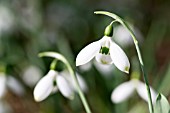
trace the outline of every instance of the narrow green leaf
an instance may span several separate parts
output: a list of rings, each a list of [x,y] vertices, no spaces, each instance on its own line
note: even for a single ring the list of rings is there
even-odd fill
[[[155,113],[169,113],[170,109],[169,103],[168,102],[165,96],[161,94],[158,94],[156,102],[154,109],[155,109]]]

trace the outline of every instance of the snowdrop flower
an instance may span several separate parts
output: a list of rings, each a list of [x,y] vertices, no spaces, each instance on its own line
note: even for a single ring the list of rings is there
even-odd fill
[[[139,96],[146,101],[148,101],[148,97],[146,88],[144,83],[140,81],[137,79],[131,79],[130,81],[126,82],[125,82],[120,85],[113,91],[111,95],[111,99],[113,103],[119,103],[126,100],[130,97],[131,97],[134,91],[136,90]],[[157,94],[152,87],[150,87],[152,99],[153,103],[155,103]]]
[[[9,89],[14,93],[19,96],[20,96],[24,95],[25,91],[25,90],[22,85],[15,77],[9,76],[7,78],[7,82],[6,83]]]
[[[73,91],[77,91],[75,82],[74,81],[72,78],[69,74],[69,72],[65,70],[66,71],[61,72],[61,75],[70,82],[71,87],[75,90]],[[87,84],[86,83],[84,79],[77,73],[76,72],[76,76],[81,89],[83,92],[87,92],[88,90]]]
[[[70,85],[68,81],[62,76],[60,74],[53,70],[51,70],[46,74],[48,75],[46,75],[41,79],[40,80],[35,87],[34,92],[33,91],[35,101],[39,102],[47,98],[54,90],[55,89],[57,89],[54,87],[57,87],[60,92],[61,92],[64,97],[71,99],[73,99],[74,95],[73,90]],[[56,81],[56,85],[54,84]]]
[[[15,78],[14,77],[5,75],[6,74],[1,72],[0,75],[0,98],[2,98],[5,94],[8,88],[14,93],[19,96],[22,96],[25,92],[24,88],[23,88],[21,83]]]
[[[122,49],[114,42],[112,41],[111,37],[113,33],[113,28],[111,23],[110,25],[106,27],[105,32],[105,36],[103,36],[103,38],[97,41],[91,43],[81,50],[77,56],[76,61],[76,66],[79,66],[87,63],[93,59],[95,57],[98,62],[104,64],[110,64],[114,63],[117,68],[122,71],[126,73],[129,73],[130,64],[128,59],[126,55]]]

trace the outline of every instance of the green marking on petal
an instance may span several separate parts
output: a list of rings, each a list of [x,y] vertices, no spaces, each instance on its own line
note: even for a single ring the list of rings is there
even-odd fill
[[[129,73],[129,67],[127,65],[125,68],[125,72],[128,73]]]
[[[100,52],[101,53],[107,55],[109,54],[109,48],[107,47],[101,47]]]
[[[53,86],[57,86],[57,83],[54,79],[53,84]]]

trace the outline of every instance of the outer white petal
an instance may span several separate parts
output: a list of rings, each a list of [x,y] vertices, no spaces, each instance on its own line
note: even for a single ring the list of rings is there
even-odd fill
[[[77,56],[76,61],[76,66],[82,65],[87,63],[88,62],[92,59],[93,59],[95,55],[99,52],[101,46],[100,41],[96,41],[96,42],[91,43],[81,50]]]
[[[20,96],[22,96],[25,92],[25,90],[20,82],[15,78],[11,76],[8,76],[7,79],[8,83],[7,81],[7,85],[12,92]]]
[[[135,89],[135,86],[133,82],[129,81],[127,82],[125,82],[120,85],[113,91],[111,95],[111,99],[113,103],[120,103],[120,102],[124,101],[130,97]]]
[[[112,64],[112,60],[110,56],[111,55],[100,54],[102,53],[97,53],[96,57],[95,57],[97,62],[101,63],[102,64]]]
[[[129,73],[130,65],[128,58],[124,52],[117,44],[112,41],[111,42],[110,51],[110,55],[112,59],[113,62],[118,69],[124,72]]]
[[[70,83],[69,85],[69,81],[66,80],[63,76],[59,75],[56,77],[57,85],[59,90],[62,94],[64,96],[67,98],[72,99],[74,98],[74,92]]]
[[[140,97],[146,101],[148,101],[148,97],[146,88],[144,83],[139,81],[137,88],[137,91]],[[153,103],[157,102],[156,101],[157,94],[151,86],[150,89]]]
[[[6,77],[4,73],[0,73],[0,99],[4,96],[6,89]]]
[[[38,102],[43,100],[48,97],[53,90],[53,82],[55,79],[57,73],[53,70],[50,70],[47,74],[46,76],[45,76],[39,81],[34,90],[34,99]]]

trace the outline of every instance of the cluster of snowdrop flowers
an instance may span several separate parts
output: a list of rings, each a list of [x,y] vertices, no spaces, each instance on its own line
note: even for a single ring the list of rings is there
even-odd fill
[[[136,90],[138,94],[143,100],[148,101],[147,91],[146,88],[145,83],[141,82],[138,77],[133,77],[130,79],[132,80],[123,83],[116,87],[113,91],[111,95],[111,99],[113,103],[119,103],[124,101],[131,97]],[[156,101],[157,94],[155,90],[151,87],[150,88],[151,94],[153,103],[157,102]],[[133,74],[132,77],[133,75],[138,73],[135,72],[131,73]]]
[[[66,71],[60,72],[60,73],[54,70],[50,70],[44,77],[40,79],[40,80],[35,87],[34,91],[33,94],[34,92],[34,97],[35,101],[39,102],[42,101],[48,97],[49,95],[58,91],[60,91],[63,96],[67,98],[72,100],[74,97],[74,91],[76,91],[74,82],[73,81],[69,74],[70,73]],[[77,74],[76,75],[81,88],[83,91],[87,91],[87,87],[85,82],[82,77]]]
[[[113,28],[112,23],[106,27],[105,32],[103,38],[102,38],[99,40],[91,43],[81,50],[77,56],[76,61],[76,66],[84,65],[85,64],[92,60],[95,56],[97,62],[102,63],[100,64],[105,64],[109,65],[114,63],[117,68],[122,71],[126,73],[129,73],[130,65],[129,61],[124,51],[111,39],[113,34]]]

